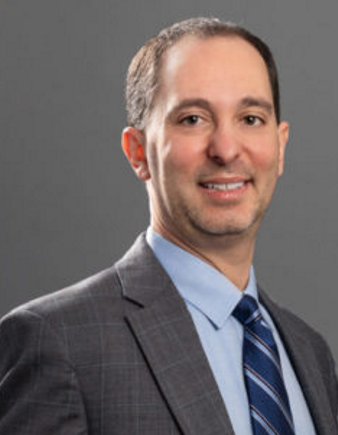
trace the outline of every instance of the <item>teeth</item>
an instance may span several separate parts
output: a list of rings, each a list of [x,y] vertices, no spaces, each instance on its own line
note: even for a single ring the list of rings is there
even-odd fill
[[[204,187],[208,188],[208,189],[225,191],[238,189],[244,185],[244,182],[236,182],[238,183],[219,184],[212,184],[210,183],[204,184]]]

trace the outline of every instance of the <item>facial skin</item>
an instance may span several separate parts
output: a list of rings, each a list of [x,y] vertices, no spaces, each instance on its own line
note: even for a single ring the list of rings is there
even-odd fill
[[[217,37],[205,39],[186,37],[168,50],[163,61],[159,91],[145,131],[127,128],[124,133],[124,148],[139,178],[146,181],[149,194],[153,228],[167,238],[202,257],[211,258],[208,253],[211,247],[249,243],[252,258],[254,239],[261,220],[269,204],[278,178],[283,172],[284,151],[288,136],[288,124],[284,122],[277,125],[274,110],[272,92],[265,63],[256,49],[239,37]],[[144,154],[136,153],[136,147],[144,146]]]

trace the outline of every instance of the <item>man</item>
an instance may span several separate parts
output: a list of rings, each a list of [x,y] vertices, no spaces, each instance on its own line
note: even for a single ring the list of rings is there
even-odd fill
[[[166,29],[142,47],[129,68],[126,93],[129,125],[122,134],[123,149],[138,178],[146,183],[151,211],[151,228],[139,237],[127,254],[111,268],[69,288],[29,303],[3,318],[0,333],[0,434],[190,434],[256,435],[261,434],[337,435],[337,383],[331,354],[322,338],[294,315],[278,307],[256,285],[252,263],[256,234],[270,201],[278,178],[282,173],[289,126],[280,120],[277,71],[269,49],[262,41],[242,28],[213,19],[190,19]]]

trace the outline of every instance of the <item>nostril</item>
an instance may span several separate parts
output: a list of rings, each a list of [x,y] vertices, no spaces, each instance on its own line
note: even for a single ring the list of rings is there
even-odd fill
[[[213,155],[215,156],[211,156],[211,160],[215,162],[218,166],[223,166],[225,165],[225,161],[222,159],[223,158],[217,155]]]

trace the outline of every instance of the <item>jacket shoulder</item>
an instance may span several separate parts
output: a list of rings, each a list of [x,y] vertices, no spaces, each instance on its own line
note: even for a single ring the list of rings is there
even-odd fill
[[[103,321],[105,311],[109,311],[110,318],[113,312],[121,312],[123,303],[122,288],[114,265],[94,275],[67,287],[35,299],[17,307],[4,316],[0,323],[2,323],[12,319],[25,317],[25,313],[38,319],[44,320],[57,327],[63,325],[85,323],[94,323],[98,321],[98,313],[100,313],[100,321]]]
[[[289,351],[303,353],[305,349],[311,349],[312,363],[316,364],[323,379],[327,386],[327,389],[332,391],[332,395],[335,403],[338,403],[338,397],[337,380],[335,368],[335,362],[330,349],[324,337],[315,329],[297,315],[287,308],[279,306],[277,303],[272,301],[265,293],[260,290],[260,295],[263,303],[271,315],[284,343]]]
[[[269,297],[266,292],[259,287],[259,296],[260,300],[268,311],[277,325],[278,329],[285,329],[292,330],[296,334],[301,337],[305,339],[309,339],[321,342],[325,341],[319,332],[308,323],[304,320],[298,315],[288,308],[282,306],[274,300]]]
[[[323,346],[328,347],[324,338],[318,330],[317,330],[311,325],[297,314],[290,309],[285,307],[280,306],[275,303],[275,309],[279,310],[278,319],[280,325],[282,319],[283,325],[287,324],[289,329],[293,330],[297,335],[305,340],[310,340],[314,347],[317,345],[321,347]]]

